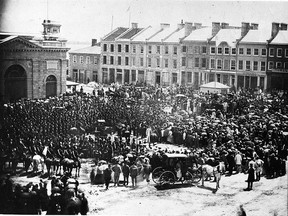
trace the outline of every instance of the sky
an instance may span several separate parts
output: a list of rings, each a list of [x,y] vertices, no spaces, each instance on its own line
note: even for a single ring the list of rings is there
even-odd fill
[[[160,23],[168,23],[172,26],[175,26],[183,20],[183,22],[196,22],[211,26],[211,22],[225,22],[231,25],[240,26],[242,22],[258,23],[260,28],[265,26],[271,28],[272,22],[281,22],[288,23],[288,1],[215,1],[173,0],[0,0],[0,31],[5,32],[11,32],[40,34],[43,29],[42,25],[43,19],[49,19],[61,23],[61,36],[71,41],[90,42],[93,37],[99,40],[107,34],[113,29],[120,27],[128,27],[131,22],[138,23],[138,26],[144,28],[150,25],[160,25]]]

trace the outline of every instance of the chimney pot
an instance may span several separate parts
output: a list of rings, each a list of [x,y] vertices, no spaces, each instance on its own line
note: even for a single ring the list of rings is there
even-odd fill
[[[132,23],[132,28],[138,28],[138,23]]]
[[[229,23],[221,23],[221,28],[223,29],[227,29],[229,27]]]
[[[259,24],[255,23],[251,23],[251,29],[254,30],[258,30],[258,28]]]
[[[163,29],[171,27],[170,26],[170,24],[164,23],[160,23],[160,27]]]
[[[200,29],[202,27],[202,23],[194,23],[194,25],[196,29]]]

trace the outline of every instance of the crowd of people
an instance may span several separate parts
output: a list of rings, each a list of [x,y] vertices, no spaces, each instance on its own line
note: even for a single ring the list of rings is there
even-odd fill
[[[278,92],[264,93],[260,91],[247,91],[243,90],[226,94],[205,94],[183,86],[167,88],[124,86],[116,88],[99,89],[97,94],[88,95],[81,91],[47,99],[26,99],[13,103],[3,104],[4,115],[0,130],[0,140],[1,170],[5,169],[5,162],[11,158],[22,158],[27,156],[27,152],[32,155],[38,154],[43,155],[43,149],[49,149],[43,156],[57,158],[94,158],[98,161],[102,160],[111,161],[114,156],[132,154],[136,156],[144,155],[150,158],[152,169],[160,164],[163,153],[176,153],[172,150],[166,149],[156,149],[151,145],[144,147],[144,141],[150,143],[162,142],[186,147],[190,151],[176,152],[186,154],[195,159],[206,161],[212,158],[224,162],[226,169],[230,175],[234,172],[249,172],[251,161],[263,161],[263,169],[256,170],[258,181],[262,175],[271,178],[286,174],[285,163],[287,156],[287,144],[288,120],[287,111],[288,97],[287,92]]]

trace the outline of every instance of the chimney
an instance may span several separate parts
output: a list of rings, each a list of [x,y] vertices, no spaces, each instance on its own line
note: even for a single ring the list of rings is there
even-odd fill
[[[250,28],[250,24],[245,22],[242,22],[241,25],[241,36],[244,37],[248,32]]]
[[[227,29],[229,27],[229,23],[221,23],[221,28],[223,29]]]
[[[160,27],[163,29],[171,27],[170,26],[170,24],[164,23],[160,23]]]
[[[256,23],[251,23],[251,29],[254,30],[258,30],[258,26],[260,26]]]
[[[273,38],[278,34],[279,30],[279,23],[277,23],[273,22],[272,25],[272,30],[271,35]]]
[[[181,22],[181,23],[177,25],[177,27],[178,29],[182,29],[183,28],[185,24]]]
[[[196,29],[200,29],[202,27],[202,23],[194,23],[194,25]]]
[[[97,39],[92,39],[92,46],[98,45],[97,44]]]
[[[212,35],[213,37],[218,33],[221,28],[220,23],[218,22],[212,22]]]
[[[138,28],[138,23],[130,23],[132,24],[132,28]]]
[[[185,37],[189,35],[190,35],[191,31],[192,33],[193,27],[193,23],[187,22],[185,22]]]
[[[285,23],[281,23],[280,26],[280,30],[287,30],[287,24]]]

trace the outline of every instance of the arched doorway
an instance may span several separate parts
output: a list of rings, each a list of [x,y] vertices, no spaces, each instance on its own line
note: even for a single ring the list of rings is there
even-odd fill
[[[57,95],[57,80],[55,76],[51,75],[47,77],[46,82],[46,98],[52,97]]]
[[[7,70],[4,77],[4,89],[5,87],[4,93],[5,91],[4,96],[6,100],[12,102],[18,100],[22,98],[26,98],[27,96],[27,81],[26,72],[24,68],[22,66],[18,65],[11,65]]]

